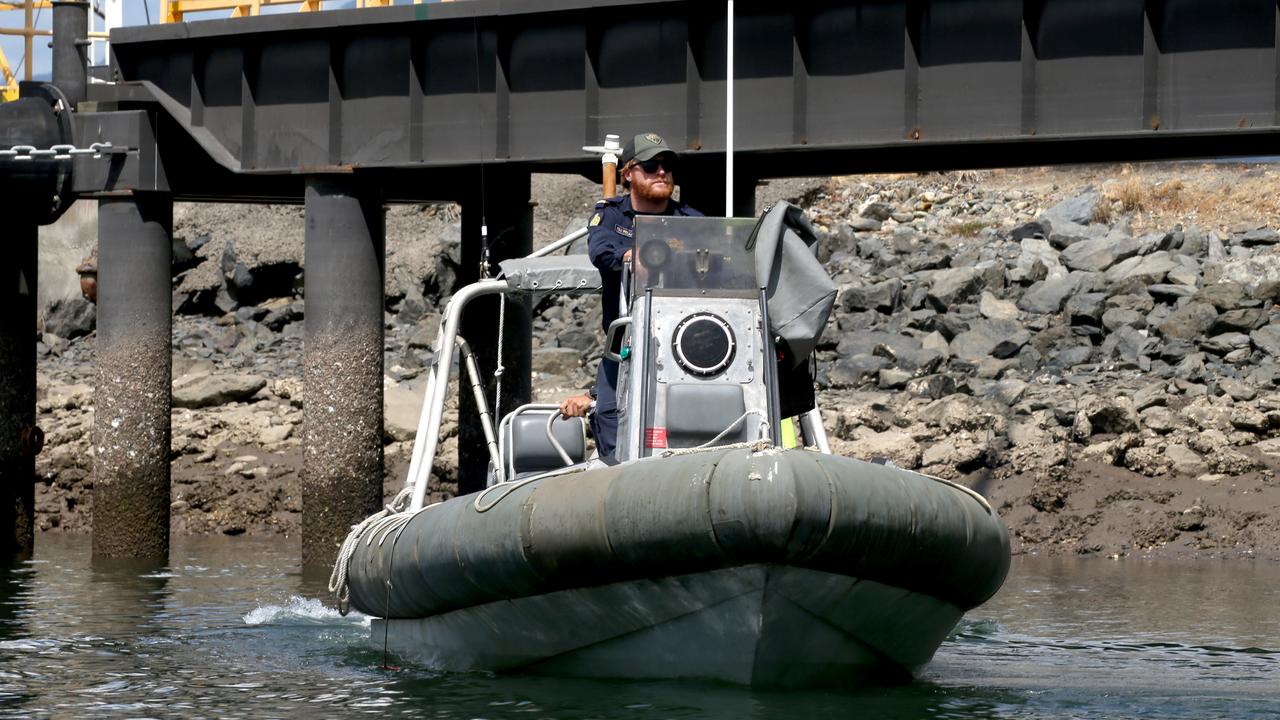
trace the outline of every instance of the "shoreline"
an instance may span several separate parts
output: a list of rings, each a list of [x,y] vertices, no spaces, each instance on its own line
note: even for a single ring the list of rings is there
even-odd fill
[[[820,232],[819,254],[842,291],[818,357],[819,402],[835,452],[860,458],[887,458],[901,466],[961,482],[984,493],[1006,522],[1015,554],[1150,558],[1155,560],[1280,559],[1280,235],[1280,167],[1179,162],[1139,166],[1095,166],[771,181],[758,190],[759,205],[786,198],[804,207]],[[300,525],[302,301],[293,284],[301,272],[301,222],[296,207],[184,206],[175,209],[175,234],[192,252],[175,271],[172,533],[296,537]],[[384,491],[391,498],[402,484],[438,307],[454,287],[460,232],[457,210],[448,206],[396,206],[387,215]],[[93,334],[64,339],[46,320],[38,367],[38,421],[49,439],[37,462],[37,523],[41,533],[86,533],[92,497]],[[600,342],[595,297],[539,305],[534,320],[534,400],[560,399],[590,384]],[[595,185],[579,178],[542,176],[535,183],[535,246],[589,217]],[[431,497],[440,500],[456,490],[456,407],[447,412]]]

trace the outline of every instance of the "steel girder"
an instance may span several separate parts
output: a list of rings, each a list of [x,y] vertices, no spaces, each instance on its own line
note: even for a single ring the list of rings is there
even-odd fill
[[[443,192],[458,184],[440,173],[483,163],[514,163],[558,171],[595,172],[579,146],[598,143],[604,132],[656,131],[685,152],[694,168],[720,162],[725,146],[726,20],[721,2],[593,0],[472,0],[468,2],[268,16],[115,30],[111,42],[121,85],[91,85],[89,109],[147,108],[185,138],[174,146],[205,157],[161,155],[172,191],[181,196],[301,197],[297,174],[339,169],[383,177],[389,200]],[[866,0],[859,2],[736,2],[735,142],[741,168],[756,177],[892,170],[1277,153],[1280,112],[1280,57],[1277,53],[1278,0]]]

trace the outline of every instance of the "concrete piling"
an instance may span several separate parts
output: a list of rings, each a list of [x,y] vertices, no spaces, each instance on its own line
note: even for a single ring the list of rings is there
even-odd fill
[[[379,192],[361,185],[351,176],[318,176],[308,178],[305,191],[305,220],[304,457],[302,476],[302,558],[305,565],[331,565],[351,526],[379,509],[382,503],[383,467],[383,337],[384,215]]]
[[[166,558],[168,554],[170,506],[171,318],[172,197],[151,193],[134,193],[99,198],[98,229],[97,379],[94,428],[93,555],[99,557]]]
[[[480,189],[462,200],[462,266],[457,283],[462,286],[478,279],[482,252],[481,233],[482,220],[486,223],[490,265],[496,269],[499,260],[522,257],[532,251],[532,207],[530,203],[530,174],[526,171],[499,171],[490,167],[482,183],[478,177],[468,186]],[[504,322],[502,396],[496,410],[503,415],[529,400],[531,393],[530,309],[521,300],[508,300]],[[459,394],[459,495],[484,489],[489,458],[476,406],[470,393]],[[492,374],[497,358],[497,331],[499,324],[500,297],[488,296],[471,303],[460,325],[460,334],[468,340],[486,377],[491,410],[496,383]],[[494,423],[502,417],[495,414]]]
[[[0,283],[0,341],[0,433],[0,565],[31,557],[34,543],[34,459],[42,437],[35,425],[36,357],[34,334],[36,316],[37,254],[38,229],[35,223],[19,220],[10,226],[13,236],[7,244],[7,276]]]

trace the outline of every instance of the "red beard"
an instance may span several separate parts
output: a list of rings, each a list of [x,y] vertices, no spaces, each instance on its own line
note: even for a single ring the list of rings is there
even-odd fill
[[[642,199],[650,201],[659,202],[667,200],[672,196],[674,188],[674,184],[669,182],[664,184],[653,183],[635,182],[633,186],[632,192]]]

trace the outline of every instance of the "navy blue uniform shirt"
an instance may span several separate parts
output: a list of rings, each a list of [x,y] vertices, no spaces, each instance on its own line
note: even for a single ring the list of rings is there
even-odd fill
[[[626,251],[634,248],[635,216],[650,214],[637,212],[632,208],[631,199],[628,195],[606,199],[598,203],[589,224],[588,252],[591,261],[600,272],[602,279],[602,327],[607,331],[610,323],[618,317],[619,311],[618,301],[621,285],[622,258]],[[702,213],[678,201],[668,200],[666,211],[656,215],[703,217]]]

